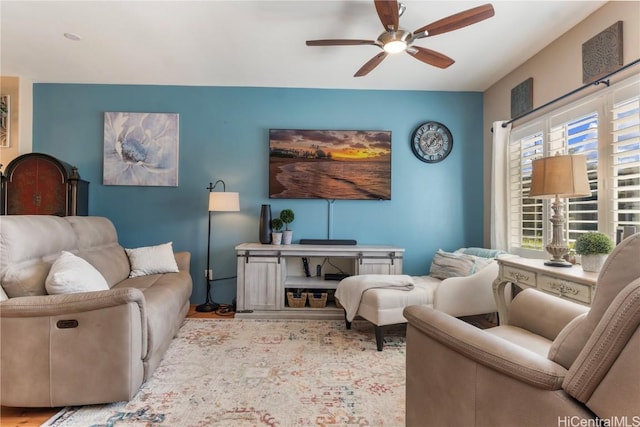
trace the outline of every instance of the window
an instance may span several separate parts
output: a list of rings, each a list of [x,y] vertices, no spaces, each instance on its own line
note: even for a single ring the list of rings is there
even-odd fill
[[[565,106],[531,122],[513,128],[510,139],[508,156],[509,166],[508,209],[509,239],[510,250],[525,256],[539,256],[551,239],[551,201],[528,197],[531,181],[532,161],[538,158],[560,154],[584,154],[587,158],[588,175],[592,196],[564,200],[565,238],[571,247],[580,234],[591,231],[601,231],[615,238],[617,229],[626,226],[634,226],[640,232],[640,78],[634,77],[569,105]]]

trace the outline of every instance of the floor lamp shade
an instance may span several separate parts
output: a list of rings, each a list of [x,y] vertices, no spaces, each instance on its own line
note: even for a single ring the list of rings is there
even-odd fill
[[[232,212],[240,210],[239,205],[239,193],[235,192],[209,192],[209,211],[216,212]]]
[[[564,236],[564,225],[565,219],[562,211],[563,205],[559,198],[582,197],[591,195],[587,172],[586,155],[558,155],[537,159],[532,162],[532,178],[529,196],[535,198],[555,198],[551,206],[554,213],[551,218],[553,235],[552,240],[545,248],[552,255],[552,259],[546,262],[546,265],[562,267],[568,267],[572,265],[562,258],[569,252]]]

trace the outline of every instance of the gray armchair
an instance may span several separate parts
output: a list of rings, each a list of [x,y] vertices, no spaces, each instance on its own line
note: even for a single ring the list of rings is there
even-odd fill
[[[575,425],[576,420],[594,418],[621,421],[631,425],[640,421],[640,234],[635,234],[619,244],[609,257],[599,275],[594,301],[590,309],[532,289],[524,290],[515,297],[509,309],[509,324],[485,330],[480,330],[457,319],[427,307],[409,306],[403,313],[408,321],[407,342],[406,426],[544,426]]]

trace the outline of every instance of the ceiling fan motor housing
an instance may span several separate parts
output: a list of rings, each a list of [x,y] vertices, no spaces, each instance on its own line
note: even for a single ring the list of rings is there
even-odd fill
[[[382,48],[391,53],[395,52],[399,52],[405,50],[407,46],[411,43],[413,39],[413,35],[411,32],[399,29],[398,31],[387,31],[383,33],[379,36],[377,40]],[[403,49],[394,49],[393,47],[389,50],[384,47],[386,46],[390,47],[394,45],[397,45]]]

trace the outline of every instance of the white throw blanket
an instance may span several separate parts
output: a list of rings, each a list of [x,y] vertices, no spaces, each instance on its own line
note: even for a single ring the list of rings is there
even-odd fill
[[[338,284],[335,294],[336,297],[344,308],[346,315],[346,320],[350,322],[354,319],[359,307],[362,295],[366,290],[374,288],[385,288],[409,291],[414,289],[415,285],[412,277],[407,275],[368,274],[347,277]]]

